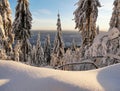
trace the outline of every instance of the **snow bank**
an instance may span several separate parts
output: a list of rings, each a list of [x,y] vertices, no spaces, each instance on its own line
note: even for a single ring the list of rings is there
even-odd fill
[[[115,65],[101,69],[89,71],[76,72],[55,70],[46,68],[42,68],[32,67],[24,64],[11,61],[0,61],[0,91],[120,91],[120,85],[119,87],[120,81],[120,64]]]

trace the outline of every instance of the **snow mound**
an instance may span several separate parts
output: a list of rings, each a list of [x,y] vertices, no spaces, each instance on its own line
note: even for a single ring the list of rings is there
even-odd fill
[[[115,65],[108,67],[96,70],[88,71],[83,71],[79,72],[79,71],[74,72],[70,71],[63,71],[51,69],[46,68],[42,68],[32,67],[24,64],[11,61],[2,61],[1,59],[0,64],[0,91],[120,91],[120,85],[119,87],[120,81],[120,64]]]

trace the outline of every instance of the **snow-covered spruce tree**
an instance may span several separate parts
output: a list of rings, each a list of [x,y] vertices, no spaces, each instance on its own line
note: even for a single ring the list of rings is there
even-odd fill
[[[77,46],[76,45],[75,40],[73,38],[71,49],[73,51],[75,51]]]
[[[14,48],[14,60],[17,61],[21,61],[19,60],[20,56],[21,46],[21,44],[18,40]]]
[[[57,27],[57,32],[54,42],[54,46],[51,60],[51,64],[52,66],[56,66],[61,65],[62,61],[61,63],[61,59],[64,55],[64,43],[62,37],[62,32],[61,25],[60,16],[58,13]]]
[[[37,46],[33,45],[31,55],[32,58],[31,65],[35,65],[36,57],[36,47]]]
[[[8,0],[1,0],[0,3],[0,14],[2,18],[3,26],[3,30],[5,35],[3,36],[6,38],[3,39],[4,45],[3,45],[6,52],[10,57],[12,50],[12,45],[14,41],[14,37],[12,33],[12,24],[11,11],[10,6]]]
[[[120,9],[120,1],[118,0],[114,0],[113,6],[114,5],[112,16],[110,22],[110,29],[112,29],[114,27],[118,28],[120,32],[120,11],[119,13]]]
[[[120,22],[120,18],[119,20],[120,14],[119,16],[120,12],[119,13],[120,9],[120,2],[119,0],[115,0],[113,4],[114,4],[114,7],[112,16],[110,22],[110,26],[109,31],[105,33],[100,33],[99,36],[98,34],[94,40],[93,44],[92,45],[89,49],[90,50],[87,50],[85,54],[87,55],[85,55],[86,57],[89,56],[87,57],[92,56],[103,56],[103,58],[99,60],[98,60],[97,64],[101,65],[100,66],[100,67],[109,65],[114,64],[120,62],[119,59],[120,61],[119,55],[120,57],[120,24],[119,26]]]
[[[99,0],[79,0],[78,4],[77,2],[78,7],[75,11],[74,13],[75,17],[76,29],[78,28],[81,33],[82,37],[81,53],[81,57],[84,57],[85,50],[85,46],[91,46],[92,43],[96,35],[96,22],[98,14],[98,7],[101,7]]]
[[[5,38],[5,34],[3,26],[3,23],[1,15],[0,16],[0,49],[3,49],[4,45],[3,47],[3,39]]]
[[[27,61],[26,58],[27,53],[28,55],[28,48],[29,50],[28,46],[29,47],[27,43],[30,43],[26,41],[30,41],[27,39],[30,38],[30,34],[31,36],[30,31],[31,27],[32,23],[31,25],[32,17],[32,16],[29,10],[29,4],[28,0],[18,0],[18,3],[16,8],[16,12],[15,19],[13,25],[13,30],[15,34],[15,39],[21,41],[22,45],[21,44],[21,48],[23,55],[23,60],[20,60],[26,62]]]
[[[5,31],[4,33],[3,23],[1,15],[0,16],[0,59],[4,59],[4,61],[7,57],[4,49],[3,41],[5,37]]]
[[[40,36],[40,32],[38,35],[36,46],[36,58],[34,59],[36,59],[34,64],[37,66],[44,66],[45,64],[44,52],[42,46],[41,47]]]
[[[48,65],[50,64],[51,56],[51,46],[50,39],[50,35],[47,35],[44,46],[44,57]]]
[[[98,25],[96,31],[98,36],[99,32],[100,34],[100,30]]]

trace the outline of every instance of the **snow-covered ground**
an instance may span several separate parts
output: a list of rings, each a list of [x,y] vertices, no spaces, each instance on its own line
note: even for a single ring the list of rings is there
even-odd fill
[[[120,64],[115,65],[108,67],[96,70],[80,72],[76,71],[73,72],[69,71],[63,71],[51,69],[46,68],[42,68],[32,67],[24,64],[11,61],[4,61],[0,60],[0,91],[120,91]]]

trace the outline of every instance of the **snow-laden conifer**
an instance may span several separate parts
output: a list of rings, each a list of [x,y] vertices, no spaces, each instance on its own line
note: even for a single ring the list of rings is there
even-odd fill
[[[12,33],[12,21],[11,12],[10,5],[8,1],[9,0],[1,0],[0,3],[0,16],[2,17],[1,20],[1,21],[3,25],[2,24],[3,28],[2,31],[4,38],[3,43],[4,41],[4,45],[3,45],[5,50],[8,56],[9,54],[9,57],[12,51],[12,45],[14,41],[14,37]]]
[[[75,51],[77,46],[76,45],[75,40],[73,38],[71,49],[73,51]]]
[[[20,41],[17,41],[17,42],[14,48],[14,60],[16,61],[20,61],[20,55],[21,49],[21,45]]]
[[[55,38],[54,43],[53,53],[58,55],[56,56],[58,57],[63,57],[64,53],[64,43],[62,37],[62,30],[61,26],[60,15],[58,14],[57,27],[57,33]]]
[[[62,30],[61,25],[60,14],[58,14],[57,27],[57,33],[55,37],[54,44],[53,53],[52,54],[51,65],[53,66],[57,66],[61,64],[61,59],[64,55],[64,43],[62,37]]]
[[[96,22],[98,14],[98,7],[101,7],[99,0],[79,0],[78,4],[77,2],[78,7],[75,11],[74,13],[75,17],[75,19],[76,27],[74,28],[78,28],[81,33],[82,37],[82,42],[83,40],[82,44],[81,49],[82,55],[80,56],[84,57],[84,55],[85,49],[84,49],[86,45],[89,46],[91,45],[96,35]]]
[[[32,24],[31,25],[32,17],[32,16],[29,9],[29,4],[28,0],[18,0],[18,3],[16,8],[16,12],[15,19],[13,25],[13,30],[15,34],[15,38],[16,40],[20,40],[22,44],[21,47],[22,52],[24,56],[23,61],[27,62],[25,61],[28,61],[26,59],[27,57],[26,56],[28,53],[28,48],[29,50],[28,45],[30,44],[26,44],[30,42],[28,42],[28,38],[30,38],[30,31]]]
[[[46,61],[48,65],[50,64],[51,56],[51,46],[50,39],[50,35],[47,35],[44,46],[44,56]]]
[[[36,46],[36,56],[35,60],[36,58],[35,63],[36,66],[41,66],[45,65],[45,61],[43,48],[42,48],[40,40],[40,32],[38,35]]]
[[[120,32],[120,11],[119,13],[120,9],[120,1],[118,0],[114,0],[113,6],[114,5],[112,16],[109,24],[110,24],[110,29],[114,28],[115,27],[119,29]]]
[[[96,31],[98,36],[99,32],[100,34],[100,30],[98,25]]]
[[[92,45],[89,49],[90,50],[87,50],[85,54],[90,57],[90,56],[94,57],[95,56],[103,56],[103,58],[96,63],[98,64],[102,67],[103,66],[105,66],[117,63],[119,62],[120,58],[119,59],[120,53],[120,29],[119,25],[120,23],[119,14],[120,6],[120,2],[119,0],[115,0],[113,4],[114,6],[112,16],[110,22],[110,26],[109,31],[105,33],[100,33],[99,36],[98,34],[94,40],[93,44]]]

